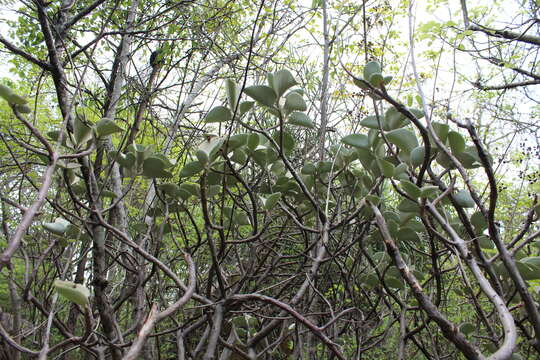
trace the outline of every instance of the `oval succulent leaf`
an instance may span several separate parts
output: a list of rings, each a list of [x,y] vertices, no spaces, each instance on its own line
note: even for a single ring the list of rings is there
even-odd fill
[[[369,141],[367,136],[363,134],[350,134],[352,135],[345,136],[341,141],[345,144],[354,147],[369,150]]]
[[[438,122],[433,122],[432,125],[433,130],[437,136],[443,143],[446,142],[448,136],[449,130],[450,129],[448,124],[446,124]]]
[[[227,94],[228,104],[230,108],[231,109],[235,109],[238,103],[239,97],[240,99],[240,90],[238,86],[234,81],[230,79],[226,79],[225,81],[225,85]]]
[[[63,297],[72,302],[82,306],[89,304],[89,300],[90,292],[84,285],[74,283],[70,281],[64,281],[58,279],[54,281],[54,286],[59,294]]]
[[[155,157],[152,156],[144,160],[143,167],[143,175],[150,177],[157,177],[161,174],[165,167],[165,164],[162,159]]]
[[[369,77],[369,81],[371,85],[375,87],[379,87],[384,83],[384,79],[381,73],[374,73]]]
[[[471,333],[475,330],[475,328],[474,324],[470,323],[462,323],[464,324],[460,325],[459,329],[463,334],[467,335]]]
[[[278,71],[273,74],[273,86],[279,98],[285,91],[294,86],[298,84],[289,70],[284,69]]]
[[[179,174],[181,178],[186,177],[190,177],[198,173],[204,169],[203,165],[198,161],[193,161],[191,162],[186,164],[182,169]]]
[[[458,132],[452,131],[448,133],[448,138],[452,152],[455,153],[460,153],[464,151],[465,149],[465,141],[463,137]]]
[[[372,75],[376,73],[381,73],[382,71],[380,63],[377,61],[369,61],[365,66],[363,71],[364,79],[368,80],[369,81]]]
[[[410,130],[404,128],[400,128],[391,131],[386,134],[388,141],[395,145],[403,151],[409,153],[419,145],[416,137],[414,133]]]
[[[106,136],[110,135],[114,133],[123,131],[123,129],[119,126],[112,120],[108,118],[103,118],[96,123],[96,127],[97,135],[100,137]]]
[[[372,116],[368,116],[361,121],[360,124],[361,125],[368,128],[378,130],[379,128],[379,124],[377,118],[377,116],[371,115]],[[382,126],[382,121],[381,124]]]
[[[86,124],[84,120],[81,115],[76,115],[74,121],[74,131],[75,141],[77,145],[82,145],[88,141],[92,138],[92,128]]]
[[[56,221],[52,223],[45,223],[42,225],[44,229],[56,235],[63,235],[66,231],[68,227],[69,224],[70,223],[63,219],[56,219]]]
[[[411,164],[415,167],[422,165],[425,157],[425,147],[423,146],[418,146],[411,151],[410,160],[411,160]]]
[[[421,196],[421,190],[418,186],[411,182],[407,180],[401,180],[400,182],[401,186],[406,193],[413,198],[416,199]]]
[[[459,190],[454,196],[456,203],[460,206],[464,208],[473,208],[475,205],[475,203],[469,192],[466,190]]]
[[[391,178],[394,174],[394,165],[388,161],[381,159],[377,159],[377,164],[382,174],[386,177]]]
[[[9,102],[9,98],[14,94],[12,89],[7,86],[0,84],[0,97]]]
[[[281,198],[281,193],[277,192],[278,193],[273,193],[271,194],[265,199],[264,204],[264,208],[267,210],[271,210],[275,207],[277,203]]]
[[[495,246],[493,242],[488,236],[483,235],[478,238],[478,241],[480,248],[489,250],[495,248]]]
[[[307,110],[307,106],[304,100],[301,95],[296,92],[289,92],[286,97],[284,108],[289,111],[303,111]]]
[[[190,182],[186,182],[179,185],[179,192],[183,192],[186,194],[181,194],[179,195],[185,199],[189,198],[190,196],[194,196],[198,197],[200,194],[200,185],[196,183]]]
[[[24,105],[28,103],[27,99],[24,97],[14,93],[13,93],[8,97],[8,101],[10,104],[19,105]]]
[[[313,122],[309,118],[305,113],[295,111],[289,115],[289,124],[308,128],[313,128],[314,126]]]
[[[253,106],[255,102],[251,101],[244,101],[240,103],[240,114],[242,115],[249,111]]]
[[[267,106],[272,107],[275,103],[277,98],[276,94],[273,89],[267,86],[261,85],[254,85],[256,86],[251,86],[244,89],[244,91],[247,95],[255,100],[260,103]]]
[[[231,120],[232,116],[231,112],[227,107],[223,106],[217,106],[208,112],[205,118],[205,122],[208,123],[213,123],[226,122]]]

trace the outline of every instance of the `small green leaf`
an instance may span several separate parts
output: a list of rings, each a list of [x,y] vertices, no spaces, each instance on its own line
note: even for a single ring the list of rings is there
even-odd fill
[[[225,81],[225,85],[227,94],[228,104],[230,109],[235,109],[238,103],[238,101],[240,97],[240,90],[238,86],[234,81],[230,79],[226,79]]]
[[[256,133],[252,133],[248,135],[247,145],[250,150],[254,151],[261,142],[262,144],[261,137]]]
[[[169,172],[165,171],[166,163],[159,157],[151,156],[144,160],[143,167],[143,171],[142,175],[151,178],[167,178],[173,176]]]
[[[410,160],[411,160],[411,164],[415,167],[422,165],[425,157],[425,147],[423,146],[418,146],[411,151]]]
[[[466,169],[470,169],[477,168],[482,166],[481,161],[475,148],[473,147],[468,147],[470,148],[466,148],[463,152],[455,153],[453,154]]]
[[[307,110],[307,106],[304,100],[301,95],[300,95],[296,92],[289,92],[286,97],[286,102],[285,100],[284,108],[289,111],[303,111]]]
[[[540,268],[540,256],[536,256],[534,257],[526,257],[521,259],[520,261],[529,265],[534,266],[538,268]]]
[[[524,280],[536,280],[540,279],[540,267],[532,263],[527,262],[526,258],[520,260],[515,262],[518,269],[520,273]]]
[[[56,235],[63,235],[66,231],[70,223],[64,219],[58,218],[52,223],[45,223],[42,225],[44,229]]]
[[[404,287],[404,286],[403,282],[398,279],[394,277],[388,276],[390,277],[385,277],[384,281],[387,286],[396,289],[403,289]]]
[[[190,195],[191,196],[199,197],[200,195],[200,185],[196,183],[190,182],[186,182],[179,185],[179,191],[182,192],[182,191],[187,193],[189,198]],[[185,194],[181,194],[182,198],[182,195],[185,196]]]
[[[53,284],[59,294],[63,297],[70,301],[82,306],[88,305],[89,301],[90,291],[83,285],[74,283],[70,281],[64,281],[56,279]]]
[[[449,156],[448,156],[442,151],[441,151],[437,154],[436,159],[437,163],[446,169],[450,169],[454,168],[454,165],[452,161]]]
[[[208,140],[203,141],[199,146],[196,152],[196,155],[200,163],[204,165],[210,160],[213,160],[216,154],[220,148],[223,143],[224,139],[220,137],[213,137]]]
[[[124,131],[122,130],[124,129],[119,126],[112,120],[108,118],[101,118],[96,124],[96,129],[98,137],[101,137],[110,135],[114,133]]]
[[[379,205],[380,201],[380,197],[376,195],[372,194],[369,194],[365,196],[365,199],[374,205]]]
[[[400,128],[391,131],[386,134],[388,141],[395,145],[403,151],[409,154],[412,150],[419,146],[417,139],[414,133],[410,130],[404,128]]]
[[[493,242],[488,236],[483,235],[478,238],[478,241],[480,248],[484,249],[488,249],[488,250],[496,248]]]
[[[7,86],[0,84],[0,97],[9,102],[9,98],[14,94],[13,90]]]
[[[418,213],[420,210],[418,203],[414,201],[412,201],[408,199],[403,199],[398,206],[397,209],[402,212],[409,213]]]
[[[227,142],[227,151],[229,152],[241,147],[247,144],[248,140],[250,134],[242,133],[244,134],[237,134],[230,137]]]
[[[407,164],[403,163],[401,163],[397,165],[394,170],[394,178],[398,178],[398,176],[402,175],[406,175],[404,176],[407,177],[407,173],[406,172],[408,168]]]
[[[299,112],[294,112],[289,115],[289,119],[288,123],[292,125],[300,126],[310,128],[314,128],[314,124],[313,123],[305,113]]]
[[[248,157],[246,153],[243,149],[240,148],[235,150],[230,158],[232,161],[238,164],[243,165],[247,162]]]
[[[266,199],[263,200],[263,205],[265,209],[269,211],[273,209],[281,198],[281,193],[277,192],[278,193],[273,193],[269,195]]]
[[[210,185],[207,190],[207,197],[211,198],[221,193],[222,186],[220,185]]]
[[[433,130],[439,139],[444,143],[446,142],[449,131],[449,125],[442,123],[437,122],[433,122],[432,124]]]
[[[453,153],[460,153],[464,151],[465,149],[465,141],[463,137],[458,132],[452,131],[448,133],[448,138],[452,152]]]
[[[471,224],[474,226],[477,232],[481,232],[486,229],[487,229],[488,225],[486,220],[482,213],[479,211],[473,214],[470,219]]]
[[[14,93],[12,93],[7,99],[10,104],[19,105],[24,105],[28,103],[27,99],[24,97]]]
[[[369,80],[372,75],[376,73],[382,73],[381,64],[377,61],[369,61],[365,66],[363,71],[364,79]]]
[[[421,188],[421,192],[420,197],[425,198],[434,198],[439,192],[439,190],[438,186],[432,186],[428,185]]]
[[[113,199],[117,197],[117,195],[113,192],[109,190],[103,190],[101,193],[102,197],[105,198],[109,198]]]
[[[421,196],[421,190],[418,186],[407,180],[401,180],[400,182],[401,186],[406,193],[413,198],[416,199]]]
[[[82,117],[83,116],[78,114],[75,116],[74,123],[74,133],[75,141],[77,145],[82,145],[88,141],[92,138],[92,128],[87,125]]]
[[[276,94],[273,89],[267,86],[261,85],[254,85],[256,86],[251,86],[244,89],[244,91],[247,95],[255,100],[260,103],[267,106],[272,107],[275,103],[277,98]]]
[[[234,213],[233,220],[234,223],[240,225],[250,225],[251,223],[246,213],[242,211],[238,211]]]
[[[389,107],[385,113],[384,118],[384,124],[383,129],[386,131],[394,130],[402,127],[408,123],[408,120],[405,115],[400,112],[396,107]]]
[[[391,178],[394,174],[394,165],[388,161],[381,159],[377,159],[376,161],[382,174],[386,177]]]
[[[285,131],[283,132],[283,136],[280,136],[280,131],[275,131],[272,137],[278,145],[278,147],[281,143],[281,138],[283,138],[283,149],[284,149],[286,153],[291,153],[294,148],[296,144],[296,142],[294,138],[289,132]],[[272,153],[268,153],[269,156]]]
[[[374,287],[380,284],[379,278],[376,275],[372,274],[367,274],[361,278],[361,282],[371,287]]]
[[[289,71],[285,69],[277,71],[273,75],[273,86],[279,98],[285,91],[294,86],[297,85],[297,82]]]
[[[176,197],[179,189],[179,187],[177,184],[171,183],[163,183],[158,186],[158,188],[166,194],[171,197]]]
[[[331,171],[332,169],[332,162],[328,161],[320,161],[318,162],[317,163],[317,169],[320,174],[323,174]]]
[[[374,73],[369,77],[369,81],[371,85],[375,87],[379,87],[384,83],[384,79],[381,73]]]
[[[231,120],[232,118],[232,114],[230,110],[226,107],[224,106],[217,106],[208,112],[205,118],[205,122],[208,123],[212,123],[227,122]]]
[[[377,116],[376,116],[370,115],[372,116],[368,116],[361,121],[360,124],[361,125],[368,128],[378,130],[379,128],[378,119],[377,121]],[[381,124],[382,126],[382,121]]]
[[[198,161],[193,161],[191,162],[186,164],[182,169],[179,174],[180,178],[189,177],[193,176],[197,174],[203,170],[204,166]]]
[[[459,329],[463,334],[468,335],[474,331],[475,331],[476,327],[471,323],[464,323],[460,325]]]
[[[404,227],[399,229],[396,236],[398,240],[403,241],[407,241],[417,242],[421,241],[416,231],[408,227]]]
[[[240,114],[242,115],[249,111],[253,106],[256,103],[252,101],[244,101],[240,103]]]
[[[303,167],[302,166],[301,173],[304,174],[311,175],[315,173],[317,170],[316,166],[312,163],[310,162],[306,162]]]
[[[370,88],[361,80],[363,79],[359,79],[353,78],[353,83],[361,89],[363,90],[367,90]]]
[[[110,161],[115,161],[119,163],[122,167],[130,169],[135,163],[136,159],[134,154],[130,152],[126,154],[121,153],[116,151],[115,149],[108,153],[112,160]]]
[[[457,204],[462,207],[465,208],[471,208],[475,207],[475,203],[469,192],[466,190],[461,190],[454,194],[454,198]]]
[[[407,109],[418,119],[420,119],[424,117],[425,115],[424,111],[419,109],[413,108],[409,108],[411,109]]]
[[[370,149],[369,144],[368,138],[366,135],[360,134],[353,134],[346,136],[340,140],[344,143],[344,144],[358,148],[369,150]]]

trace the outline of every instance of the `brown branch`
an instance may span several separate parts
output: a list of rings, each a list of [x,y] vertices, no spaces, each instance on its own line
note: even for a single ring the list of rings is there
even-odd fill
[[[540,37],[529,35],[524,34],[526,33],[522,33],[506,30],[498,30],[472,24],[468,28],[469,30],[481,32],[489,36],[501,38],[509,40],[514,40],[527,43],[534,45],[540,46]]]
[[[513,83],[498,85],[489,86],[483,85],[479,82],[474,82],[473,85],[477,88],[481,90],[505,90],[510,89],[527,86],[536,85],[540,84],[540,80],[529,80],[527,81],[517,82]]]
[[[247,294],[243,295],[234,295],[227,299],[227,301],[238,301],[257,300],[269,303],[278,307],[285,311],[291,315],[310,330],[315,335],[332,351],[336,357],[342,360],[346,359],[336,344],[323,333],[321,328],[319,328],[298,312],[289,305],[274,298],[259,294]]]
[[[134,341],[127,353],[123,358],[123,360],[133,360],[138,359],[138,356],[141,351],[146,340],[157,323],[172,315],[188,302],[190,300],[194,293],[196,285],[196,275],[195,264],[189,255],[185,254],[185,259],[188,265],[189,280],[187,289],[182,297],[176,302],[163,311],[158,313],[157,307],[154,303],[147,318],[147,319],[140,330],[137,337]]]

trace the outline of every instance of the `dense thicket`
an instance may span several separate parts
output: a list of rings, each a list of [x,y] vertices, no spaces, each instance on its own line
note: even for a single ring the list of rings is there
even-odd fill
[[[436,0],[413,3],[409,1],[242,1],[36,0],[1,2],[0,45],[4,76],[0,81],[0,188],[2,235],[0,242],[0,359],[388,359],[535,359],[540,354],[540,271],[538,101],[538,2],[501,0],[477,4]]]

